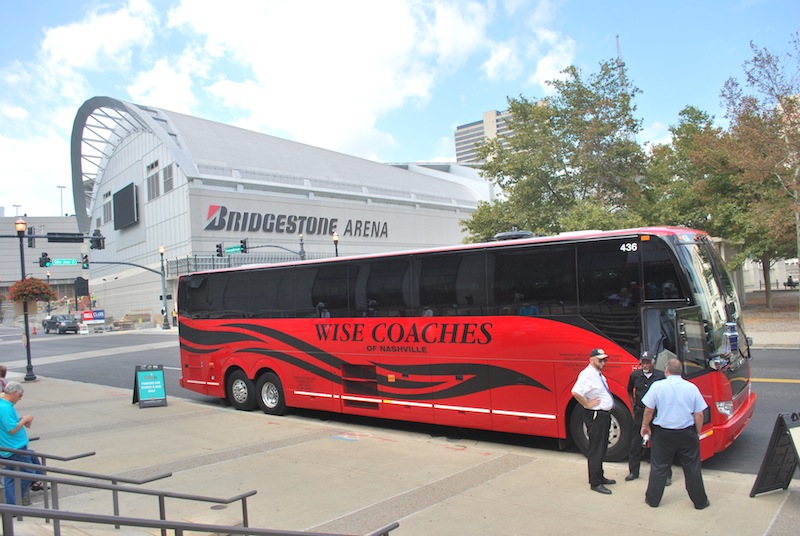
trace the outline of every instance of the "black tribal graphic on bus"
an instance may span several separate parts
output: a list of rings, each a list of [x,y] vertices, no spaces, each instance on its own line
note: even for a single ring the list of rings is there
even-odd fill
[[[525,385],[550,392],[549,388],[532,378],[517,371],[492,365],[471,363],[433,363],[425,365],[380,363],[373,363],[380,372],[377,379],[381,389],[381,394],[401,399],[430,400],[463,396],[495,388],[516,385]],[[244,353],[264,355],[300,369],[336,384],[342,384],[342,377],[330,370],[340,370],[349,363],[302,340],[268,327],[243,323],[229,323],[219,327],[236,329],[238,331],[201,331],[183,325],[181,329],[181,346],[183,353],[210,354],[225,347],[230,348],[230,354]],[[267,347],[271,340],[284,344],[298,351],[298,356]],[[389,374],[397,376],[393,382],[388,379]]]

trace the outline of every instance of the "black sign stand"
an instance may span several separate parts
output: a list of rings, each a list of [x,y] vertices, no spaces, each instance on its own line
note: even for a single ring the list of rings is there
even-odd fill
[[[137,365],[135,369],[135,376],[132,403],[139,403],[139,408],[163,406],[167,405],[165,384],[164,379],[163,365]]]
[[[751,498],[757,494],[780,489],[788,489],[798,464],[798,447],[800,443],[800,412],[790,414],[779,414],[765,456],[753,487],[750,493]]]

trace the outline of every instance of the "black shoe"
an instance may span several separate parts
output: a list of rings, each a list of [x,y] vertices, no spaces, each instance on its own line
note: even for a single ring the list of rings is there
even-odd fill
[[[616,484],[616,480],[611,479],[603,478],[601,482],[604,485],[611,485]]]
[[[612,492],[602,484],[599,485],[591,487],[591,490],[602,494],[612,494]]]
[[[672,476],[668,476],[665,483],[665,486],[671,486],[672,482]]]
[[[701,505],[702,506],[695,505],[695,509],[700,510],[704,509],[710,506],[710,501],[708,500],[706,500],[705,504]]]
[[[645,503],[649,506],[653,508],[657,508],[658,506],[658,504],[654,504],[648,501],[646,497],[645,499]]]
[[[625,481],[631,481],[639,478],[639,475],[634,473],[630,473],[625,477]]]

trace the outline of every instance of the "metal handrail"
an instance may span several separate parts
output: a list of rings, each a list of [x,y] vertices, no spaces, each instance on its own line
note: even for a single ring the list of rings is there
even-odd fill
[[[59,461],[71,461],[78,459],[95,455],[95,451],[68,456],[64,456],[23,449],[16,449],[8,447],[0,447],[0,451],[7,452],[14,454],[21,454],[29,456],[36,456],[41,459],[41,466],[47,466],[47,459]],[[21,488],[21,480],[17,480],[15,484],[17,496],[20,497],[22,493]],[[37,436],[31,436],[28,441],[34,441],[40,438]],[[48,499],[45,493],[45,508],[48,508]],[[7,465],[15,465],[9,460],[5,460]]]
[[[197,531],[246,536],[345,536],[341,534],[291,531],[231,526],[160,520],[153,520],[64,511],[57,511],[59,520],[109,525],[122,525],[130,527],[150,528],[161,529],[163,535],[168,530],[173,530],[176,536],[183,536],[184,531]],[[0,504],[0,516],[2,520],[3,535],[8,536],[14,536],[13,516],[25,515],[38,518],[54,517],[54,511],[20,506]],[[366,536],[386,536],[400,525],[397,521],[364,535]]]
[[[158,497],[160,520],[166,520],[166,498],[171,498],[202,502],[208,502],[218,504],[228,504],[238,501],[242,502],[242,518],[243,526],[248,527],[248,521],[247,498],[256,494],[256,489],[228,498],[220,498],[135,487],[72,479],[42,475],[36,475],[39,480],[51,483],[51,488],[53,511],[58,511],[59,505],[58,484],[89,488],[110,490],[115,493],[124,492]],[[31,478],[30,473],[0,469],[0,477],[10,477],[20,479]],[[118,501],[114,501],[114,515],[119,517]],[[54,534],[59,535],[61,529],[56,527],[56,520],[54,516]],[[23,464],[25,465],[35,467],[35,464]]]
[[[112,484],[125,483],[138,485],[170,477],[173,473],[165,473],[140,479],[86,472],[55,467],[44,465],[44,459],[42,465],[28,463],[15,460],[0,460],[3,465],[34,470],[39,474],[56,473],[79,477],[110,481]],[[14,484],[16,488],[17,497],[22,497],[21,480],[45,480],[37,475],[33,477],[30,473],[22,473],[27,475],[23,478],[17,478]],[[46,458],[64,461],[68,461],[72,459],[93,455],[94,453],[66,457],[45,454]],[[112,494],[112,499],[114,515],[119,515],[119,492],[115,490]],[[12,449],[2,449],[9,451],[41,457],[41,453],[35,451]],[[48,507],[49,499],[46,492],[44,498],[45,509]],[[53,499],[55,508],[56,498],[54,494]]]

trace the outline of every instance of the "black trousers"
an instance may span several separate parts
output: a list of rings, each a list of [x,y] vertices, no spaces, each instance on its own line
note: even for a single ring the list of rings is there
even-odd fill
[[[603,467],[603,461],[607,453],[610,425],[610,411],[590,410],[584,409],[584,422],[587,428],[589,443],[587,455],[588,463],[588,473],[590,486],[594,487],[602,484],[604,476]]]
[[[629,472],[638,476],[640,471],[641,460],[643,456],[644,448],[643,441],[641,435],[641,428],[643,420],[644,408],[635,405],[633,417],[634,422],[633,427],[634,432],[632,435],[631,445],[628,458]],[[670,465],[668,477],[672,477],[672,469]]]
[[[650,462],[651,468],[648,485],[645,495],[646,500],[650,505],[657,506],[662,498],[667,477],[671,474],[671,463],[676,456],[683,469],[686,489],[690,498],[696,507],[701,507],[705,505],[708,499],[704,487],[701,471],[701,461],[698,435],[694,426],[678,430],[667,429],[652,425]]]
[[[644,448],[642,443],[641,430],[643,419],[644,408],[637,406],[634,407],[633,422],[633,427],[634,433],[631,434],[631,444],[628,458],[629,472],[638,476],[640,471],[640,466]]]

